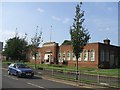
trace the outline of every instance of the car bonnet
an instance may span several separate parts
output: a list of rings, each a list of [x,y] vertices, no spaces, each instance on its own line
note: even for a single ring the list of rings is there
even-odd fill
[[[24,71],[32,71],[32,69],[28,68],[19,68],[19,70]]]

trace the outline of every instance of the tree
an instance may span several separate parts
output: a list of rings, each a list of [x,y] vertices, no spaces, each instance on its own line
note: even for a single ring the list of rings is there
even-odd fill
[[[66,40],[61,44],[64,45],[71,45],[71,41],[67,40]]]
[[[15,61],[16,60],[25,60],[26,58],[26,52],[27,52],[26,48],[28,43],[27,42],[25,39],[26,39],[26,35],[24,38],[20,38],[19,36],[15,35],[15,37],[8,39],[5,46],[3,54],[8,58],[12,58],[10,59]]]
[[[79,6],[79,4],[77,4],[76,9],[76,14],[75,15],[73,24],[70,28],[71,42],[71,43],[73,47],[73,53],[75,54],[76,58],[76,80],[78,80],[78,58],[80,57],[80,53],[83,51],[83,47],[87,44],[90,38],[90,34],[89,34],[88,30],[83,27],[83,23],[85,19],[83,18],[84,14],[84,11],[81,10],[82,1]]]
[[[36,57],[35,58],[35,70],[36,68],[36,59],[38,52],[38,48],[41,43],[42,41],[43,43],[42,36],[42,32],[38,33],[37,30],[38,32],[38,25],[36,28],[36,32],[34,37],[32,38],[31,39],[31,43],[30,48],[32,52],[32,56]]]

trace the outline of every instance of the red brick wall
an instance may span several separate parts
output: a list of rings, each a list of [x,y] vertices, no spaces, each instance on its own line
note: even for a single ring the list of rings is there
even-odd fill
[[[94,44],[89,44],[84,47],[83,51],[86,50],[88,51],[88,57],[88,61],[85,61],[83,60],[84,54],[83,52],[82,55],[81,61],[79,61],[78,65],[79,63],[79,67],[85,67],[98,68],[98,62],[99,64],[98,59],[98,43],[92,43]],[[60,52],[66,52],[66,53],[65,57],[67,61],[67,51],[70,51],[70,61],[68,63],[69,66],[75,66],[76,65],[76,61],[73,61],[72,57],[73,49],[71,45],[64,45],[60,46]],[[89,53],[90,50],[94,50],[95,52],[95,61],[90,61],[90,51]]]
[[[108,49],[109,51],[112,50],[117,53],[115,54],[119,56],[120,59],[119,52],[120,54],[120,48],[115,46],[103,44],[104,43],[90,43],[88,44],[85,46],[84,45],[83,51],[86,50],[88,51],[88,61],[84,61],[84,53],[82,53],[82,57],[80,62],[79,60],[78,66],[79,64],[79,67],[83,67],[94,68],[98,68],[98,65],[101,64],[100,59],[100,51],[101,49],[105,50]],[[36,63],[42,63],[40,62],[45,60],[44,59],[45,52],[49,50],[53,52],[52,53],[53,62],[55,62],[59,59],[58,54],[58,53],[62,53],[65,52],[65,60],[67,60],[67,54],[69,50],[70,54],[70,60],[68,61],[68,65],[70,66],[74,66],[76,65],[76,61],[73,61],[73,57],[72,55],[73,51],[73,47],[70,45],[64,45],[58,46],[57,44],[54,46],[47,46],[39,48],[38,51],[41,52],[41,59],[36,61],[38,62]],[[91,61],[90,58],[90,50],[94,50],[95,54],[95,61]],[[103,62],[105,63],[105,67],[108,67],[109,69],[109,62]],[[34,60],[30,60],[30,61],[34,63]],[[62,62],[59,62],[60,65]],[[118,62],[119,63],[120,65],[120,62]]]

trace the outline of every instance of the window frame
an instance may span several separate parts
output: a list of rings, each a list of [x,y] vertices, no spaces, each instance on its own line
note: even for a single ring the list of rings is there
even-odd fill
[[[90,60],[91,61],[95,61],[95,50],[93,49],[90,50],[90,56],[89,54]],[[91,56],[91,52],[92,54],[92,59]]]
[[[84,62],[87,62],[88,60],[88,50],[84,50],[84,53],[83,58]],[[84,55],[86,54],[86,59]]]

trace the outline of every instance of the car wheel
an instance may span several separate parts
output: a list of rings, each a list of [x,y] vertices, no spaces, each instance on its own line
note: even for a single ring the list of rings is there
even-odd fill
[[[30,78],[33,78],[34,76],[35,75],[31,75]]]
[[[11,75],[10,71],[8,69],[8,75]]]
[[[16,75],[19,79],[20,76],[18,72],[16,72]]]

